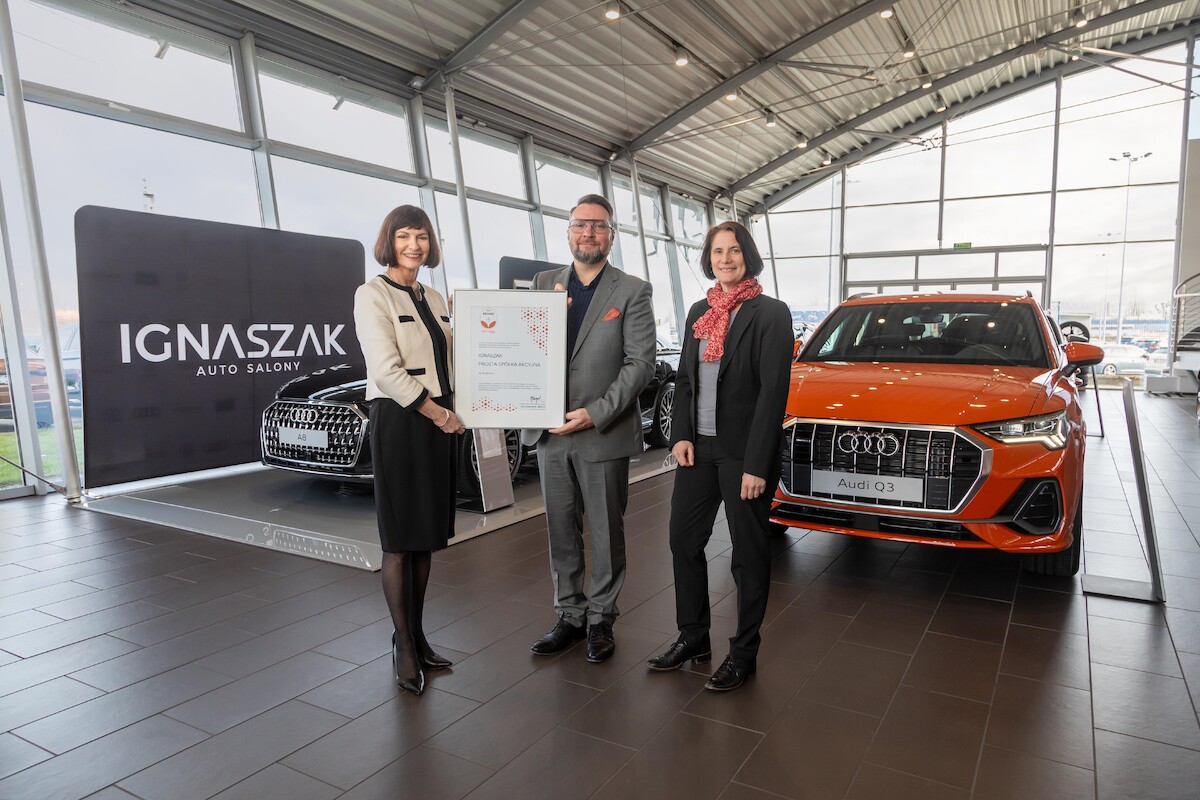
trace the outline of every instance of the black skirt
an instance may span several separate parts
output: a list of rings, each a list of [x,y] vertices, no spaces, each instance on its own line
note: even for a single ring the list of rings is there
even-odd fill
[[[453,535],[456,503],[456,474],[459,437],[442,432],[434,423],[415,410],[406,410],[388,397],[371,400],[370,421],[370,443],[374,474],[374,494],[381,545],[384,552],[429,551],[444,549]],[[434,400],[449,409],[449,397]]]

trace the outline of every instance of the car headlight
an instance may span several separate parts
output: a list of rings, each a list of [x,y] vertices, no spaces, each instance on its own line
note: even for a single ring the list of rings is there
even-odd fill
[[[1065,446],[1067,437],[1067,426],[1065,410],[1053,414],[975,425],[974,429],[991,438],[1008,444],[1031,443],[1039,443],[1051,450],[1061,449]]]

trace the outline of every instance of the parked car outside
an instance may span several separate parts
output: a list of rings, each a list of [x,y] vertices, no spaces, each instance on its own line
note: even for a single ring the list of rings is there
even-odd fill
[[[1098,367],[1099,372],[1107,376],[1115,376],[1119,374],[1140,374],[1145,371],[1151,355],[1141,348],[1131,344],[1103,344],[1105,357]]]
[[[791,526],[908,543],[1025,554],[1025,567],[1040,574],[1071,575],[1078,570],[1082,541],[1085,428],[1073,373],[1104,358],[1103,350],[1090,344],[1065,341],[1033,298],[1004,295],[926,294],[853,298],[840,305],[812,334],[793,368],[786,416],[781,480],[773,503],[772,522]]]
[[[28,376],[30,388],[34,405],[35,419],[38,428],[50,428],[54,425],[53,413],[50,396],[47,369],[44,359],[31,350],[27,354]],[[0,430],[11,430],[14,411],[7,359],[0,355]]]
[[[368,437],[369,407],[366,400],[366,369],[362,364],[341,364],[293,378],[277,390],[275,399],[263,412],[260,427],[262,461],[265,465],[334,480],[362,483],[372,483],[373,474]],[[640,396],[644,439],[651,447],[665,447],[669,442],[676,370],[680,351],[661,342],[653,377]],[[458,492],[472,497],[479,494],[478,468],[472,436],[464,435],[462,439],[459,463]],[[507,430],[505,437],[510,474],[515,478],[529,453],[521,443],[518,430]]]

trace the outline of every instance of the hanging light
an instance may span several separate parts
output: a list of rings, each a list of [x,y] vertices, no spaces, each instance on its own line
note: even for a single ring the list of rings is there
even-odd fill
[[[796,148],[800,149],[804,149],[808,147],[808,142],[807,138],[798,132],[796,134]]]
[[[765,125],[768,127],[777,127],[777,115],[773,112],[767,112],[765,118]]]
[[[879,16],[883,19],[891,19],[894,15],[894,7],[888,6],[879,12]]]
[[[733,87],[728,90],[725,96],[725,100],[732,102],[737,100],[739,96],[737,88]]]
[[[944,101],[939,100],[936,108],[935,109],[935,113],[942,113],[946,111],[947,107]]]
[[[1075,11],[1071,14],[1071,25],[1076,28],[1082,28],[1087,26],[1089,21],[1083,12],[1082,5],[1076,7]]]
[[[685,66],[689,63],[689,56],[687,51],[682,45],[677,45],[675,48],[675,59],[674,61],[675,65],[680,67]]]
[[[902,46],[901,54],[904,58],[909,59],[915,57],[916,53],[916,49],[915,46],[910,38],[906,38]]]
[[[620,16],[620,7],[618,2],[610,2],[606,4],[605,13],[606,20],[617,20]]]
[[[824,155],[822,162],[821,162],[823,166],[827,166],[831,165],[832,161],[832,157],[826,152]]]
[[[928,89],[932,88],[933,84],[932,77],[927,73],[923,73],[921,76],[921,89]]]

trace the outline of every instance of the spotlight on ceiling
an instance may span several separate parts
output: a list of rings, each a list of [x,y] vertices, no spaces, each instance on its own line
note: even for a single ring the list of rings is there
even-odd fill
[[[939,100],[937,105],[935,109],[935,113],[942,113],[946,111],[947,107],[944,101]]]
[[[796,148],[800,149],[804,149],[808,147],[808,141],[806,137],[801,134],[797,132],[796,135]]]
[[[828,153],[824,153],[822,162],[821,162],[823,166],[827,166],[831,165],[832,161],[832,157]]]
[[[620,7],[618,2],[610,2],[606,4],[605,13],[606,20],[616,20],[621,16]]]
[[[777,126],[777,115],[773,112],[767,112],[765,118],[765,125],[768,127],[773,127]]]
[[[730,88],[727,92],[725,96],[725,100],[732,102],[737,100],[739,96],[737,88]]]
[[[902,46],[901,54],[904,58],[909,59],[915,57],[916,53],[916,49],[911,39],[906,39]]]
[[[676,66],[686,66],[689,62],[689,56],[687,51],[682,45],[677,45],[674,52],[675,58],[674,62]]]
[[[883,19],[891,19],[894,15],[894,8],[890,6],[885,8],[879,12],[879,16]]]
[[[928,73],[924,73],[921,77],[921,89],[928,89],[932,88],[933,84],[932,78]]]
[[[1081,5],[1074,10],[1071,16],[1071,25],[1076,28],[1082,28],[1087,26],[1089,21],[1084,14]]]

